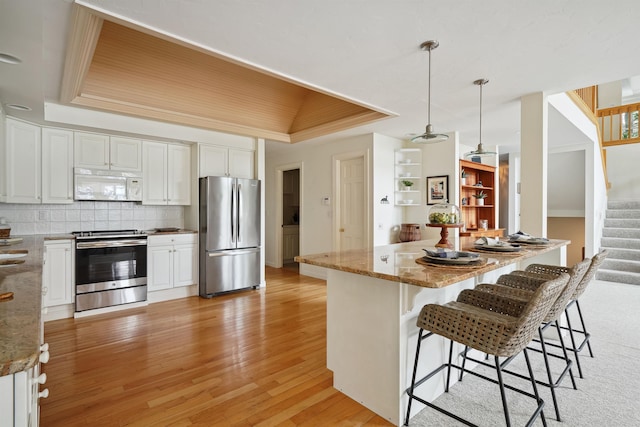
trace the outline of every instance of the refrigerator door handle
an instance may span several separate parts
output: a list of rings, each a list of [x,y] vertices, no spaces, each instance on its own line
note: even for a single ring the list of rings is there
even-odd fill
[[[225,251],[209,252],[207,253],[208,257],[217,257],[226,256],[237,255],[241,255],[259,252],[261,248],[251,248],[253,249],[239,250],[231,250]]]
[[[236,244],[236,236],[235,234],[237,217],[236,212],[237,214],[236,201],[236,184],[232,184],[231,205],[231,242]]]
[[[242,186],[239,182],[237,185],[237,206],[238,204],[237,211],[237,227],[236,231],[237,241],[239,244],[241,241],[240,218],[240,214],[242,211],[242,199],[241,194]]]

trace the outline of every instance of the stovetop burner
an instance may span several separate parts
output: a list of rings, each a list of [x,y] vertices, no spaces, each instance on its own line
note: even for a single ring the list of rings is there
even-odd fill
[[[104,238],[119,237],[146,236],[146,232],[142,230],[128,229],[130,230],[107,230],[85,231],[75,231],[70,233],[80,239],[85,238]]]

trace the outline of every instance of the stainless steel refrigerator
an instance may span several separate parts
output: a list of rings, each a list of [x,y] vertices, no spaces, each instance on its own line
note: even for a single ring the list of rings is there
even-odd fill
[[[238,178],[209,176],[200,179],[200,262],[199,293],[201,297],[209,298],[218,294],[252,287],[257,288],[260,284],[261,221],[260,216],[261,207],[260,200],[261,184],[259,180],[242,179]]]

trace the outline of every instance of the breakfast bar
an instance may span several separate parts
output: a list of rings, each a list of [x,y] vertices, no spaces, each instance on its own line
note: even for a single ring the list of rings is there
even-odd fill
[[[499,276],[534,263],[566,265],[566,246],[571,242],[564,240],[550,240],[548,244],[524,246],[518,252],[479,252],[482,262],[479,266],[425,265],[417,262],[424,254],[423,249],[435,250],[432,241],[418,241],[381,246],[367,249],[298,256],[295,261],[327,268],[327,366],[334,374],[334,387],[396,425],[402,425],[407,401],[405,390],[409,386],[418,333],[416,319],[422,307],[429,303],[445,303],[455,299],[461,290],[475,287],[478,283],[494,283]],[[433,355],[420,368],[418,375],[428,372],[441,365],[447,354],[444,338],[433,338],[423,344],[424,354]],[[434,399],[444,391],[443,379],[429,382],[431,389],[420,391],[430,399]],[[413,403],[412,417],[424,407]],[[462,242],[464,247],[473,242]]]

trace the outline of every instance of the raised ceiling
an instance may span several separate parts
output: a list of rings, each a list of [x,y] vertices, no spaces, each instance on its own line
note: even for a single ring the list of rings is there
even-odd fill
[[[391,114],[321,91],[198,48],[162,36],[107,20],[84,7],[76,5],[69,39],[61,94],[62,102],[119,113],[290,143],[294,143],[347,129],[391,116]]]

